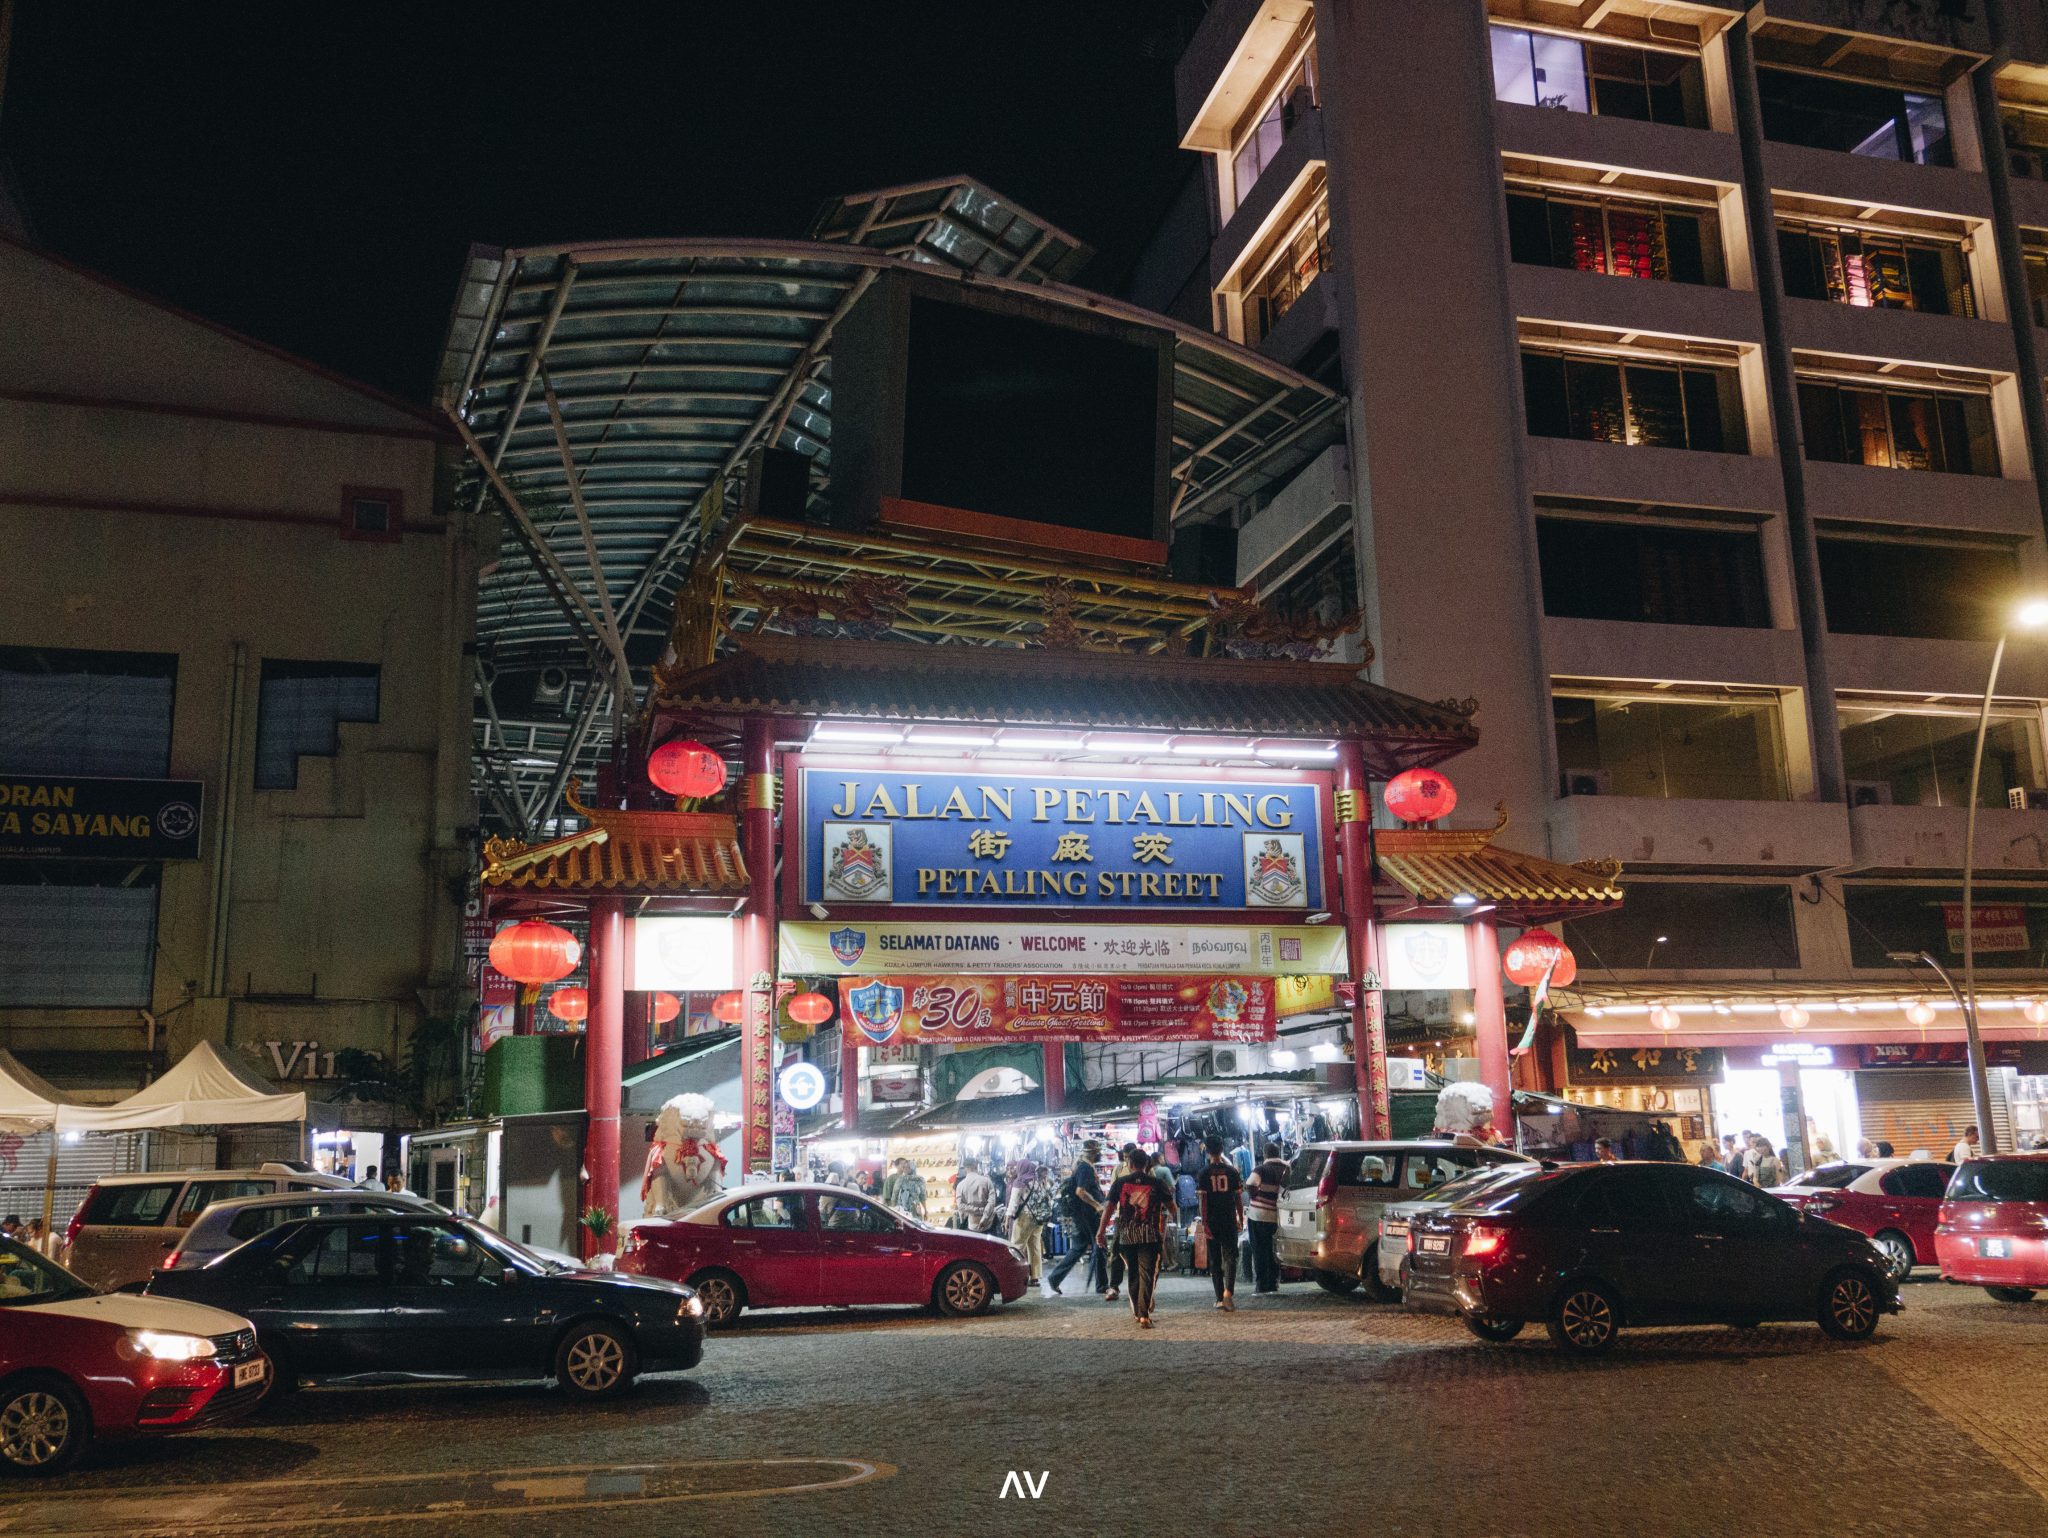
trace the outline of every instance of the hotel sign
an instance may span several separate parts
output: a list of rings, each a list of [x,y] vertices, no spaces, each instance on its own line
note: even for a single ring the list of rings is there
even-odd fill
[[[198,781],[0,775],[0,857],[125,860],[130,861],[199,859],[203,785]]]
[[[1324,907],[1322,786],[1312,778],[1246,780],[1065,777],[977,771],[878,770],[799,764],[795,771],[801,832],[797,898],[807,904],[1308,910]]]
[[[778,926],[779,975],[868,975],[875,972],[976,974],[1033,973],[1230,973],[1275,976],[1310,976],[1348,972],[1345,932],[1341,926],[1034,924],[893,921],[871,923],[785,922]]]

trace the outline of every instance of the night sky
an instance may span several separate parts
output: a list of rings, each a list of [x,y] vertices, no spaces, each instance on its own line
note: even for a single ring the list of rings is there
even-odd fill
[[[1170,201],[1192,157],[1173,148],[1172,62],[1202,8],[1198,0],[1102,0],[1005,6],[944,0],[923,4],[680,0],[660,5],[116,4],[82,0],[18,0],[10,77],[0,108],[0,153],[37,240],[64,257],[375,385],[424,400],[468,244],[516,245],[590,238],[724,235],[799,238],[829,194],[961,173],[977,177],[1098,248],[1082,282],[1112,288]]]

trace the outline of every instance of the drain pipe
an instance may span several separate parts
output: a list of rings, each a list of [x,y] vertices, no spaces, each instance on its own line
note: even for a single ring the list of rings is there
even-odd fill
[[[246,646],[238,641],[231,644],[221,743],[216,783],[219,787],[213,875],[206,992],[209,997],[222,998],[227,992],[229,909],[232,898],[236,815],[239,798],[239,774],[245,719]]]

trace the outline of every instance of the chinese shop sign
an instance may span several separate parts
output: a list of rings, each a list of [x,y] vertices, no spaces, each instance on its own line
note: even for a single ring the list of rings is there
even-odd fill
[[[1323,906],[1322,787],[1316,780],[1187,781],[1143,778],[1097,779],[968,772],[904,772],[803,765],[796,771],[801,823],[799,892],[802,902],[950,906],[1137,907],[1304,910]]]
[[[1567,1049],[1568,1080],[1572,1085],[1719,1082],[1724,1068],[1721,1048],[1665,1047],[1629,1048],[1591,1048],[1572,1046]]]
[[[1271,1041],[1277,1016],[1272,979],[1246,976],[1201,977],[947,976],[898,975],[840,980],[842,1015],[869,1045],[934,1042],[986,1045],[1008,1042],[1116,1041],[1120,1042]]]

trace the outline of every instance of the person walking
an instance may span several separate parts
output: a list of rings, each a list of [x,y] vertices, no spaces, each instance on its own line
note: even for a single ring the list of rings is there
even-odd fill
[[[1102,1296],[1105,1301],[1117,1301],[1125,1279],[1126,1263],[1120,1248],[1113,1240],[1106,1239],[1102,1246],[1106,1264]],[[1125,1143],[1120,1150],[1119,1162],[1112,1178],[1112,1184],[1137,1172],[1134,1159],[1141,1152],[1135,1143]],[[1105,1206],[1108,1222],[1103,1226],[1106,1235],[1116,1216],[1113,1206]]]
[[[1279,1221],[1278,1202],[1286,1181],[1287,1163],[1278,1157],[1271,1144],[1262,1146],[1262,1158],[1243,1188],[1256,1293],[1262,1294],[1277,1293],[1279,1285],[1275,1238]]]
[[[1965,1129],[1962,1137],[1954,1146],[1949,1156],[1949,1163],[1959,1165],[1967,1159],[1977,1157],[1980,1150],[1980,1128],[1975,1124],[1970,1124]]]
[[[1009,1174],[1009,1195],[1006,1207],[1009,1220],[1011,1241],[1023,1252],[1027,1266],[1029,1285],[1041,1285],[1044,1258],[1043,1237],[1045,1227],[1053,1218],[1055,1211],[1044,1172],[1041,1167],[1030,1161],[1018,1161]]]
[[[885,1205],[910,1216],[922,1219],[925,1215],[926,1193],[925,1184],[910,1160],[899,1156],[893,1163],[891,1172],[883,1183],[881,1199]]]
[[[1748,1179],[1749,1153],[1757,1135],[1745,1129],[1738,1137],[1723,1138],[1728,1154],[1724,1166],[1727,1173],[1737,1178]]]
[[[1752,1182],[1761,1188],[1767,1189],[1784,1183],[1786,1176],[1785,1165],[1767,1138],[1759,1136],[1754,1146],[1755,1157],[1750,1167]]]
[[[1194,1164],[1185,1162],[1178,1166],[1174,1181],[1176,1207],[1178,1211],[1182,1241],[1180,1270],[1183,1275],[1192,1275],[1195,1268],[1192,1235],[1200,1211],[1200,1184]]]
[[[1207,1270],[1216,1296],[1215,1308],[1222,1311],[1234,1311],[1234,1285],[1236,1278],[1240,1231],[1245,1217],[1244,1182],[1227,1158],[1223,1139],[1212,1135],[1204,1141],[1208,1160],[1199,1178],[1200,1215],[1208,1238]]]
[[[1062,1213],[1073,1232],[1073,1241],[1065,1255],[1043,1276],[1042,1287],[1047,1298],[1061,1296],[1061,1284],[1085,1255],[1090,1261],[1089,1281],[1092,1287],[1101,1280],[1103,1261],[1095,1237],[1105,1203],[1095,1162],[1100,1156],[1100,1145],[1092,1141],[1085,1143],[1072,1169],[1057,1189]]]
[[[1127,1172],[1118,1176],[1108,1191],[1097,1237],[1105,1240],[1114,1225],[1117,1245],[1129,1280],[1130,1301],[1134,1317],[1142,1330],[1154,1327],[1152,1315],[1166,1229],[1168,1204],[1166,1189],[1151,1173],[1152,1158],[1141,1149],[1132,1149],[1126,1158]]]
[[[978,1160],[970,1158],[962,1162],[955,1190],[957,1226],[971,1232],[986,1234],[994,1232],[1000,1220],[1001,1211],[992,1181],[981,1172]]]

